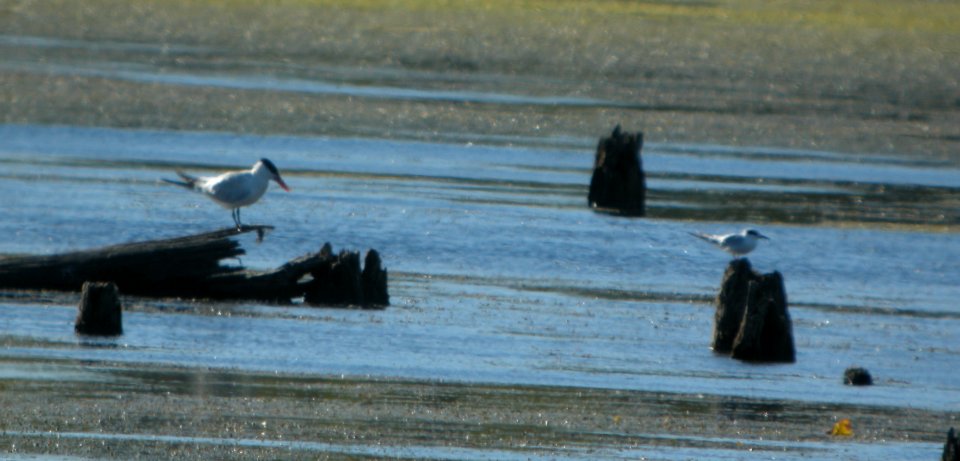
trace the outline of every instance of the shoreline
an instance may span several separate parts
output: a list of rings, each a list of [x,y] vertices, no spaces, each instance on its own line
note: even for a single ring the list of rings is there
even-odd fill
[[[413,449],[416,457],[432,457],[431,451],[445,448],[522,454],[532,446],[540,456],[554,456],[572,450],[652,449],[661,445],[737,450],[764,449],[782,442],[780,450],[802,450],[810,443],[941,443],[947,427],[959,423],[955,414],[924,410],[673,393],[553,386],[502,385],[421,380],[278,373],[259,373],[206,368],[51,360],[0,359],[5,369],[42,367],[44,376],[0,379],[0,400],[11,415],[0,428],[0,443],[12,452],[103,456],[103,441],[111,443],[110,456],[123,458],[164,457],[173,449],[181,459],[231,459],[249,456],[288,457],[353,454],[348,447],[379,447],[384,451],[363,454],[372,458],[389,457],[394,450]],[[854,436],[839,438],[825,434],[840,417],[854,420]],[[64,437],[49,437],[35,430],[53,427]],[[39,405],[39,400],[58,399],[58,405]]]

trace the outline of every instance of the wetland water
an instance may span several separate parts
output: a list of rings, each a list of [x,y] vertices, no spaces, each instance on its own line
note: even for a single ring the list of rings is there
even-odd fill
[[[112,380],[110,376],[47,363],[120,363],[258,372],[634,390],[960,412],[960,312],[959,171],[950,164],[915,164],[897,157],[855,156],[838,153],[698,145],[647,145],[642,154],[649,184],[647,219],[625,219],[592,212],[585,205],[595,139],[573,139],[493,145],[43,126],[0,125],[0,234],[0,253],[50,253],[206,231],[231,225],[230,213],[200,197],[159,182],[179,168],[199,175],[248,165],[265,156],[279,166],[292,192],[271,188],[261,202],[243,211],[245,223],[277,226],[261,245],[244,238],[246,267],[270,268],[331,242],[335,249],[378,249],[390,274],[391,307],[381,312],[247,304],[211,304],[177,300],[128,300],[123,337],[103,340],[79,339],[71,332],[76,303],[71,297],[6,295],[0,302],[1,379]],[[772,238],[749,256],[756,269],[784,273],[797,350],[796,365],[750,365],[713,355],[709,348],[713,318],[712,300],[729,256],[688,235],[690,231],[727,232],[753,226]],[[931,442],[891,444],[853,451],[870,459],[934,458],[939,455],[940,433]],[[677,440],[675,448],[617,452],[615,457],[629,458],[652,453],[656,459],[738,457],[735,450],[699,448],[700,442]],[[407,456],[505,459],[509,453],[451,449],[438,451],[413,447]],[[868,368],[878,384],[867,389],[842,386],[843,369],[854,364]],[[850,445],[796,442],[806,449],[849,454]],[[290,450],[338,451],[328,445],[304,443]],[[392,453],[356,448],[354,455]],[[561,456],[592,459],[590,452]],[[215,443],[201,437],[181,443]]]

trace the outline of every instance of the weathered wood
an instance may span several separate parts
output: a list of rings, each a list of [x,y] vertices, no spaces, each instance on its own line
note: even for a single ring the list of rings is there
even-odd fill
[[[346,307],[350,306],[366,308],[381,308],[389,305],[389,296],[387,292],[387,273],[381,266],[379,255],[375,250],[368,251],[362,272],[358,252],[342,251],[338,256],[333,256],[331,247],[327,243],[319,254],[327,258],[326,263],[311,270],[312,280],[304,284],[304,301],[309,304],[315,304]]]
[[[361,277],[362,291],[365,305],[372,306],[385,306],[389,305],[389,295],[387,291],[387,270],[382,268],[382,264],[378,251],[370,249],[365,258],[363,271]]]
[[[845,370],[844,375],[844,385],[850,385],[859,386],[872,385],[873,383],[872,376],[867,369],[860,367],[850,367]]]
[[[246,253],[238,242],[229,238],[247,232],[262,232],[273,228],[269,226],[245,226],[240,229],[232,228],[177,238],[122,244],[97,249],[42,256],[22,256],[0,259],[0,288],[39,289],[50,289],[68,291],[79,291],[85,281],[114,281],[122,293],[128,294],[159,295],[169,287],[173,293],[190,288],[189,284],[210,275],[234,272],[243,268],[220,265],[222,259],[235,258]],[[174,286],[178,281],[188,285],[180,287]]]
[[[752,270],[749,260],[741,258],[731,261],[726,270],[717,299],[712,348],[719,353],[730,353],[733,358],[752,361],[795,362],[795,351],[792,333],[792,325],[787,308],[787,300],[782,275],[778,272],[763,275]]]
[[[118,294],[117,286],[111,282],[88,282],[83,284],[81,299],[78,309],[78,313],[75,323],[75,331],[80,334],[109,336],[122,334],[122,308]]]
[[[643,132],[625,134],[617,124],[610,137],[601,138],[596,149],[594,168],[588,195],[588,204],[593,208],[604,211],[608,211],[627,216],[644,216],[646,187],[640,152],[643,142]]]
[[[32,256],[0,259],[0,288],[31,289],[79,290],[85,280],[113,281],[121,293],[138,296],[249,300],[289,303],[295,298],[304,297],[312,304],[383,306],[388,304],[385,270],[381,269],[379,257],[373,249],[368,256],[368,268],[361,273],[358,253],[342,252],[339,257],[333,256],[328,242],[320,252],[299,257],[275,269],[263,272],[246,270],[240,266],[221,265],[223,259],[235,258],[246,253],[232,237],[247,232],[258,232],[260,240],[269,226],[244,226],[240,229],[228,229],[191,236],[112,246],[99,249],[47,256]],[[319,297],[316,290],[318,286],[325,287]],[[313,280],[303,281],[309,273]]]
[[[733,342],[739,330],[747,300],[749,282],[756,279],[759,274],[752,270],[749,260],[745,258],[739,258],[732,261],[727,267],[723,276],[719,293],[716,299],[716,306],[712,348],[717,353],[728,353],[732,350]]]
[[[953,426],[951,427],[948,432],[941,459],[943,461],[960,461],[960,440],[956,437]]]
[[[791,363],[795,361],[795,352],[792,335],[792,326],[787,308],[785,291],[782,278],[779,272],[761,275],[759,279],[749,282],[747,300],[742,321],[731,351],[731,356],[738,360],[773,362],[786,362]]]

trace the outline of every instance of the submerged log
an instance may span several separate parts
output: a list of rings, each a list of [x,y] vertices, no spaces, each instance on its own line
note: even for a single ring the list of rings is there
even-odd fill
[[[88,282],[83,284],[81,299],[78,309],[78,313],[75,323],[75,331],[80,334],[109,336],[122,334],[122,308],[118,294],[117,286],[111,282]]]
[[[330,255],[329,244],[325,246],[326,251],[301,256],[275,269],[267,271],[249,271],[240,266],[222,264],[223,260],[236,258],[246,253],[233,237],[249,232],[257,232],[260,241],[270,226],[244,226],[239,229],[232,228],[191,236],[110,246],[98,249],[46,256],[28,256],[0,259],[0,288],[78,291],[86,280],[111,281],[122,294],[152,297],[168,297],[247,300],[287,303],[298,297],[304,297],[311,284],[323,282],[322,278],[338,260]],[[337,296],[338,304],[371,305],[356,296],[352,288],[337,283],[331,289]],[[375,281],[374,289],[387,294],[386,276],[383,270],[383,276]],[[384,307],[388,302],[380,302],[382,296],[375,305]],[[340,294],[338,290],[349,291],[349,295]],[[357,259],[356,274],[361,274]],[[380,270],[377,256],[375,269]],[[314,280],[305,281],[309,274]],[[324,304],[318,300],[310,304]]]
[[[795,362],[795,351],[792,333],[792,325],[787,308],[787,300],[782,277],[779,271],[762,275],[752,270],[746,257],[732,261],[725,272],[720,292],[717,298],[717,310],[715,316],[713,347],[715,352],[730,353],[733,358],[750,361],[783,362]]]
[[[588,195],[588,204],[593,208],[608,211],[627,216],[644,216],[646,187],[640,152],[643,142],[643,132],[624,133],[618,124],[609,137],[601,138],[597,147],[593,172]]]

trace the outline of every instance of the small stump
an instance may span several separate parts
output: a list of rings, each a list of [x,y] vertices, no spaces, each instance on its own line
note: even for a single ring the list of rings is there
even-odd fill
[[[778,272],[760,274],[752,270],[749,260],[742,258],[732,261],[726,270],[717,299],[717,306],[712,348],[719,353],[730,353],[733,358],[748,361],[777,362],[795,363],[795,351],[792,333],[792,324],[787,308],[787,300],[782,275]]]
[[[872,385],[873,383],[871,374],[865,368],[857,367],[850,367],[845,370],[844,375],[844,385],[850,385],[859,386]]]
[[[343,251],[333,257],[331,248],[328,242],[319,253],[329,261],[310,272],[313,280],[306,284],[304,299],[307,304],[333,306],[361,306],[365,308],[386,307],[389,303],[389,296],[387,290],[387,271],[382,269],[379,254],[374,250],[370,250],[365,259],[365,266],[361,272],[359,252]]]
[[[376,250],[370,249],[365,258],[363,270],[361,274],[361,283],[364,303],[368,305],[381,306],[385,306],[389,305],[389,295],[387,289],[387,270],[382,268],[382,264],[379,254]]]
[[[941,461],[960,461],[960,442],[956,436],[953,427],[951,427],[948,432],[942,455]]]
[[[608,210],[627,216],[645,216],[645,181],[640,154],[643,142],[643,132],[631,133],[623,133],[618,124],[609,137],[601,138],[597,147],[594,168],[589,190],[588,203],[592,208]]]
[[[75,322],[75,332],[80,334],[109,336],[122,334],[122,309],[116,284],[112,282],[85,282],[82,287],[82,292],[78,315]]]

